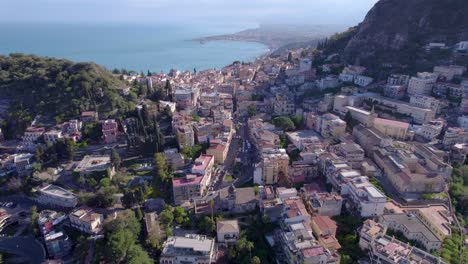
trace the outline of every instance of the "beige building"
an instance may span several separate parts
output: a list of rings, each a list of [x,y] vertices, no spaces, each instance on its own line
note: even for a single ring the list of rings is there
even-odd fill
[[[287,180],[288,174],[289,157],[286,153],[286,149],[269,149],[263,151],[262,156],[263,160],[262,173],[262,180],[264,184],[274,184],[278,182],[282,178]]]
[[[413,133],[410,133],[409,128],[409,123],[392,120],[380,118],[375,118],[374,121],[374,128],[378,130],[384,134],[385,136],[393,138],[399,140],[404,140],[408,139],[412,137]]]
[[[315,128],[323,137],[330,137],[337,138],[345,134],[346,128],[346,122],[345,122],[335,115],[328,113],[317,117]]]
[[[84,208],[79,208],[70,213],[69,217],[71,226],[83,232],[90,234],[96,234],[101,231],[102,225],[104,219],[103,215],[93,212],[92,209],[83,207]]]
[[[217,221],[217,241],[220,243],[233,243],[237,241],[240,237],[240,230],[239,225],[237,220],[226,220],[222,221]]]

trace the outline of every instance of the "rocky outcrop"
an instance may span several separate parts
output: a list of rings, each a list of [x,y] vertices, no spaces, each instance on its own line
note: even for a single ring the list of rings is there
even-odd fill
[[[468,0],[380,0],[368,13],[362,23],[358,25],[357,30],[353,37],[349,40],[344,49],[344,53],[348,58],[387,57],[391,57],[394,52],[399,52],[412,46],[417,45],[421,46],[431,42],[444,42],[451,44],[463,40],[468,40]]]

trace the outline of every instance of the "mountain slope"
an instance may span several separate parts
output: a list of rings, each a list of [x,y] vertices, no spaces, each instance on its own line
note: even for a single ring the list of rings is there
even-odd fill
[[[133,109],[133,105],[120,95],[117,88],[125,84],[104,68],[94,63],[76,63],[66,60],[19,54],[13,54],[9,56],[0,56],[0,98],[7,98],[10,102],[9,117],[7,117],[8,124],[2,125],[20,133],[23,128],[37,113],[54,118],[58,121],[63,121],[69,118],[77,118],[82,111],[95,110],[104,113],[126,112]]]
[[[453,44],[459,41],[468,40],[468,0],[380,0],[368,13],[363,22],[358,25],[353,37],[346,44],[344,50],[345,57],[349,60],[363,60],[376,58],[389,59],[387,60],[398,59],[393,56],[402,51],[412,50],[416,46],[420,47],[430,42],[440,41],[449,44]]]

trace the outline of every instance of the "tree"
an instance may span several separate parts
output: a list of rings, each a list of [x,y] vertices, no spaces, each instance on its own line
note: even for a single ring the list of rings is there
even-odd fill
[[[279,117],[275,117],[273,120],[273,124],[277,127],[285,131],[290,131],[295,129],[294,123],[293,122],[289,117],[281,116]]]
[[[291,119],[293,122],[296,128],[301,127],[303,119],[302,116],[292,116]]]
[[[114,166],[116,170],[119,170],[121,162],[121,159],[119,154],[115,148],[112,148],[111,151],[111,155],[110,157],[112,165]]]
[[[165,207],[161,213],[160,215],[161,223],[166,226],[171,226],[174,220],[173,208],[170,206],[165,206]]]
[[[259,257],[258,256],[254,256],[251,261],[251,264],[261,264],[261,261]]]
[[[215,228],[215,221],[209,217],[207,216],[205,216],[201,218],[199,223],[198,226],[199,230],[203,233],[210,234],[214,232]]]
[[[34,205],[33,205],[30,210],[31,216],[31,224],[30,222],[32,232],[36,235],[37,235],[38,231],[37,226],[37,222],[38,216],[37,207]]]
[[[247,108],[247,113],[248,117],[251,117],[256,115],[257,113],[257,109],[256,105],[252,105],[254,104],[250,105]]]
[[[190,219],[187,213],[182,207],[179,206],[174,208],[174,212],[173,213],[175,222],[180,225],[184,225],[184,226],[189,224]]]
[[[140,222],[143,218],[143,214],[140,207],[137,207],[135,213],[136,217]]]
[[[155,182],[158,183],[164,182],[168,180],[169,178],[166,161],[163,153],[158,153],[154,154],[155,174]]]
[[[132,244],[129,248],[127,252],[127,255],[125,263],[132,264],[150,264],[154,263],[150,258],[147,253],[143,250],[141,246],[137,244]]]

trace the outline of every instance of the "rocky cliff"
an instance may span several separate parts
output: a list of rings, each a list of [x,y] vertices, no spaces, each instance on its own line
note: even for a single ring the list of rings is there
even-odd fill
[[[380,0],[368,13],[363,22],[358,25],[353,35],[345,45],[344,50],[344,54],[349,60],[356,59],[368,59],[378,57],[388,59],[394,58],[395,52],[402,53],[402,51],[409,50],[416,45],[420,47],[430,42],[445,42],[448,44],[453,44],[458,41],[464,40],[468,40],[468,0]]]

